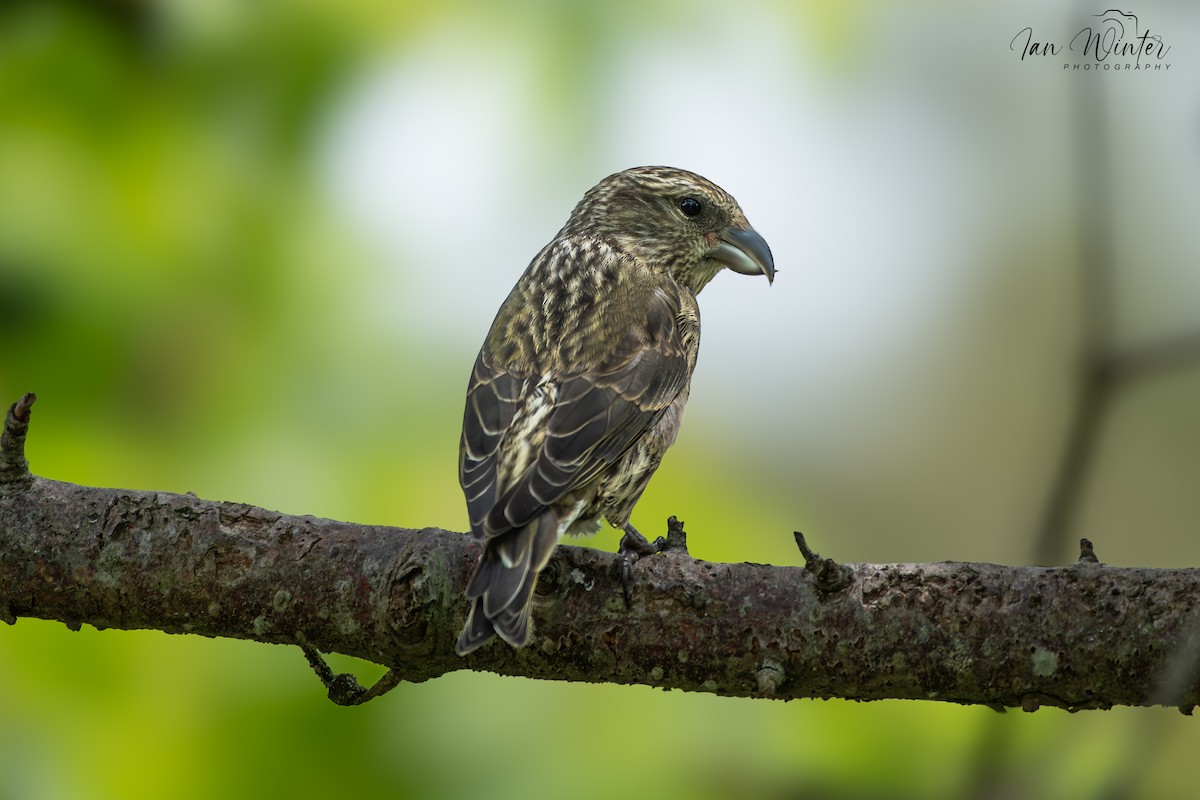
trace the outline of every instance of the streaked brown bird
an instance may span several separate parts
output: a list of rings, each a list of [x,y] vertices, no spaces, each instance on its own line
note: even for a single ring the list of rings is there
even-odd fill
[[[699,175],[668,167],[638,167],[608,176],[585,194],[562,229],[534,258],[499,310],[474,365],[468,387],[460,449],[459,472],[473,535],[484,543],[479,563],[466,593],[472,604],[456,652],[466,655],[496,634],[517,648],[530,641],[530,604],[536,580],[563,534],[594,533],[602,517],[643,550],[650,546],[629,522],[631,512],[678,431],[699,347],[700,321],[696,296],[722,267],[774,280],[772,253],[729,193]]]

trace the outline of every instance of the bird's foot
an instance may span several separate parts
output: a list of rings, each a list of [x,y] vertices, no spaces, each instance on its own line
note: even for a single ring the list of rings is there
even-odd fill
[[[666,538],[658,537],[654,543],[650,542],[631,525],[625,525],[624,534],[620,542],[618,553],[622,555],[630,555],[635,563],[640,556],[646,556],[661,552],[666,543]]]
[[[618,553],[618,569],[626,607],[631,608],[630,586],[633,566],[642,556],[652,555],[661,551],[665,542],[664,537],[660,537],[652,544],[629,523],[624,528],[625,533],[620,542]]]

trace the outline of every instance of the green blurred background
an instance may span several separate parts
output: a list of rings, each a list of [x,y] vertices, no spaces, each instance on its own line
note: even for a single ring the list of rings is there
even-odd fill
[[[649,534],[672,512],[687,521],[693,555],[714,560],[799,564],[790,532],[800,528],[819,551],[844,561],[1028,561],[1070,412],[1082,301],[1079,262],[1098,235],[1116,268],[1113,334],[1119,349],[1153,346],[1200,324],[1200,13],[1191,3],[1145,2],[1130,10],[1172,46],[1168,72],[1075,74],[1009,50],[1013,35],[1031,25],[1038,40],[1066,40],[1102,7],[1038,3],[745,2],[488,3],[9,1],[0,4],[0,402],[39,392],[27,454],[37,474],[80,483],[182,492],[358,522],[466,528],[454,465],[463,391],[473,355],[507,289],[588,186],[632,164],[665,163],[697,170],[731,190],[777,255],[776,285],[723,275],[704,293],[705,341],[684,432],[634,516]],[[332,707],[297,651],[242,642],[83,628],[25,619],[0,629],[0,798],[183,798],[327,795],[421,797],[1090,797],[1116,786],[1142,797],[1194,797],[1195,721],[1166,710],[1026,714],[911,702],[760,702],[623,687],[552,684],[463,672],[399,689],[361,709]],[[1108,412],[1073,528],[1061,536],[1061,562],[1085,534],[1108,563],[1180,567],[1200,562],[1200,366],[1191,364],[1125,385]],[[1108,175],[1103,220],[1090,217],[1086,174]],[[617,535],[606,530],[585,544],[614,549]],[[369,680],[380,670],[339,660]]]

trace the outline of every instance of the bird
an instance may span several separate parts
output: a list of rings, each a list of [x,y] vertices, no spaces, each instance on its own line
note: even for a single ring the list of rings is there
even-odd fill
[[[496,636],[519,649],[531,640],[531,603],[536,580],[562,536],[594,533],[602,520],[625,532],[621,547],[645,554],[654,549],[630,522],[631,512],[678,432],[698,354],[700,323],[697,295],[723,267],[744,275],[764,275],[772,284],[775,274],[773,254],[731,195],[706,178],[679,168],[647,165],[609,175],[584,194],[557,235],[534,257],[499,309],[473,365],[468,383],[459,453],[459,480],[464,493],[472,535],[483,544],[479,560],[465,593],[471,604],[455,652],[466,655]]]

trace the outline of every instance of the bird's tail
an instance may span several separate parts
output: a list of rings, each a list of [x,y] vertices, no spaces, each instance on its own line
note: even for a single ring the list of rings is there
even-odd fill
[[[496,634],[516,648],[528,643],[530,636],[529,620],[532,595],[538,575],[550,558],[558,539],[558,520],[554,513],[548,510],[524,527],[486,541],[479,564],[465,594],[472,600],[467,620],[456,646],[458,655],[464,655],[479,647]]]

